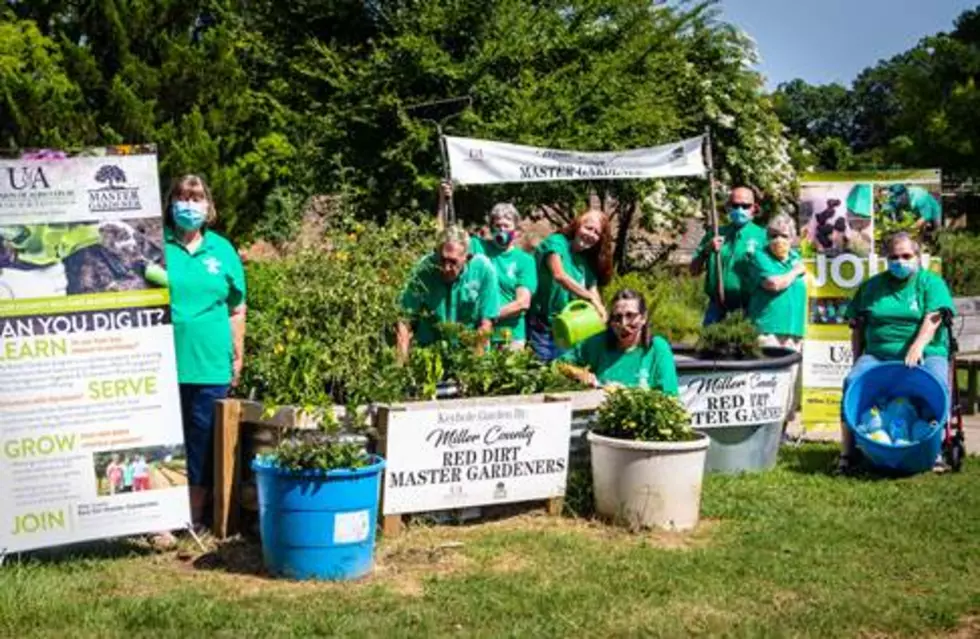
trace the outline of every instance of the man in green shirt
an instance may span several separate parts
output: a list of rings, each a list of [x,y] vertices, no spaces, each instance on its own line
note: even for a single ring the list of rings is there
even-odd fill
[[[407,356],[413,337],[420,346],[428,345],[438,340],[438,324],[443,323],[456,323],[489,336],[500,311],[498,283],[493,266],[487,256],[470,254],[470,239],[466,231],[458,227],[451,227],[442,232],[436,250],[420,259],[410,275],[401,296],[401,305],[406,315],[397,325],[397,348],[402,357]]]
[[[522,349],[526,342],[526,327],[525,316],[537,287],[537,267],[533,257],[515,245],[519,215],[515,207],[508,203],[500,203],[493,207],[489,217],[491,236],[490,240],[477,237],[471,238],[470,247],[472,253],[486,256],[493,266],[498,282],[501,309],[494,328],[493,341],[517,350]]]
[[[852,351],[855,356],[854,366],[842,385],[845,393],[854,379],[882,361],[903,361],[908,367],[923,366],[949,389],[949,352],[948,333],[941,329],[943,314],[955,315],[955,305],[948,287],[942,277],[921,267],[918,244],[906,233],[896,233],[885,242],[888,270],[872,277],[861,285],[847,308],[845,317],[850,321],[852,332]],[[843,449],[839,467],[843,473],[851,469],[856,454],[855,443],[849,430],[842,425]]]
[[[759,210],[754,192],[745,186],[732,189],[728,204],[729,224],[722,226],[717,236],[706,235],[697,250],[691,265],[691,274],[697,276],[706,270],[705,291],[709,298],[709,306],[704,318],[704,324],[709,325],[722,320],[727,314],[737,311],[747,311],[752,288],[750,265],[751,256],[766,245],[766,232],[752,221]],[[725,300],[719,298],[717,254],[721,255],[722,285]]]
[[[896,184],[889,187],[889,199],[884,208],[884,212],[894,217],[907,209],[917,216],[916,229],[928,226],[935,229],[941,221],[941,205],[933,195],[924,187],[915,185]]]

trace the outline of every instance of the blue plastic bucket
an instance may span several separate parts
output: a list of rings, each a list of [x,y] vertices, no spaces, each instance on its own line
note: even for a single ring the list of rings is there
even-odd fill
[[[944,433],[943,425],[948,417],[950,398],[942,382],[926,369],[919,367],[910,368],[901,362],[884,362],[866,370],[855,378],[848,387],[843,399],[844,422],[855,438],[856,444],[873,465],[905,473],[920,473],[932,468],[941,450]],[[936,417],[935,421],[939,424],[928,436],[917,442],[905,446],[888,445],[873,441],[855,428],[863,414],[879,399],[888,399],[902,396],[907,397],[928,408]]]
[[[295,472],[279,468],[266,457],[257,457],[252,463],[258,490],[261,544],[265,566],[272,575],[296,579],[349,580],[367,575],[372,570],[381,474],[385,464],[382,458],[373,456],[371,465],[357,469]]]

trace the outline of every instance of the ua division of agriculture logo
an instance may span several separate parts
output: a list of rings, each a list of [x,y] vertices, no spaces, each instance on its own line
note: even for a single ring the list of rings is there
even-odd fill
[[[141,210],[138,188],[126,186],[127,177],[123,170],[118,166],[106,164],[100,167],[94,177],[94,181],[105,184],[105,186],[89,190],[89,211],[95,213],[137,211]]]

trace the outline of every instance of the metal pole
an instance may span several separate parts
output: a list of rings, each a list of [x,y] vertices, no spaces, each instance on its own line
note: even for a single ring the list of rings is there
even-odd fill
[[[706,140],[706,157],[709,180],[710,202],[710,209],[709,213],[713,234],[712,239],[718,236],[719,232],[719,228],[716,198],[716,189],[711,136],[710,127],[706,126],[705,130]],[[725,305],[725,300],[723,276],[723,265],[720,251],[715,251],[714,267],[716,267],[718,288],[718,300],[723,309]]]

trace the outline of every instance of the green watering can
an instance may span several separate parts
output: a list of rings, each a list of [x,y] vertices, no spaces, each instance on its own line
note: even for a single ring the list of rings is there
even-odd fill
[[[571,301],[560,313],[555,316],[552,322],[552,331],[555,344],[560,348],[566,350],[591,337],[604,331],[606,327],[595,308],[591,303],[581,300]]]

